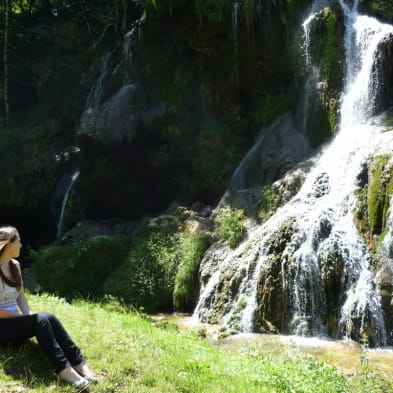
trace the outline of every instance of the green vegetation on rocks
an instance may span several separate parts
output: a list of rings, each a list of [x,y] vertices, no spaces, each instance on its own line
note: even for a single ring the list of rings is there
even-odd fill
[[[393,166],[388,155],[379,155],[370,159],[368,164],[364,168],[360,177],[362,180],[357,191],[358,205],[356,213],[356,221],[360,232],[365,238],[373,249],[375,249],[373,235],[377,235],[382,238],[387,229],[386,227],[390,203],[393,193]]]
[[[320,70],[320,74],[321,81],[318,85],[318,91],[322,106],[326,111],[331,130],[335,132],[337,128],[339,101],[339,92],[341,88],[342,80],[342,65],[343,61],[342,44],[341,45],[343,32],[342,21],[342,12],[339,6],[335,5],[334,7],[328,7],[324,8],[318,20],[318,25],[314,26],[315,31],[312,36],[310,51],[313,61]]]
[[[212,242],[211,236],[203,233],[202,234],[190,235],[182,235],[179,240],[178,246],[178,250],[181,256],[180,264],[175,279],[173,295],[174,305],[176,309],[192,312],[199,294],[199,284],[198,273],[201,260],[207,248]]]
[[[175,216],[161,216],[155,219],[144,221],[132,234],[108,236],[81,240],[67,244],[52,245],[30,253],[34,263],[31,268],[44,290],[71,299],[77,296],[89,296],[94,297],[106,295],[114,296],[136,308],[142,308],[150,312],[161,310],[172,311],[175,306],[177,310],[190,311],[195,303],[198,295],[198,274],[199,264],[206,250],[211,243],[211,236],[204,231],[194,234],[180,231],[179,226],[186,217],[185,213]]]
[[[277,195],[275,191],[272,187],[265,187],[263,190],[261,199],[258,203],[259,212],[258,215],[262,222],[266,221],[266,220],[272,216],[278,207],[278,200]]]
[[[233,248],[237,247],[240,242],[244,238],[246,231],[244,224],[245,214],[244,210],[238,209],[233,209],[229,206],[226,206],[218,210],[215,220],[217,224],[217,231],[221,239],[227,241],[230,247]]]
[[[389,23],[393,23],[393,12],[392,5],[390,0],[365,0],[361,2],[361,9],[368,13],[377,17]]]
[[[386,220],[390,202],[390,198],[393,187],[393,178],[392,174],[393,170],[392,166],[388,165],[389,157],[387,156],[380,156],[375,159],[372,167],[369,173],[370,175],[368,191],[368,207],[370,227],[373,233],[379,234],[386,228]]]
[[[122,264],[128,253],[130,245],[130,235],[115,235],[110,237],[102,237],[77,241],[66,245],[53,245],[41,248],[39,251],[31,251],[31,256],[34,261],[31,269],[38,278],[40,283],[45,291],[50,292],[69,299],[79,295],[86,296],[96,293],[106,281],[111,273]]]

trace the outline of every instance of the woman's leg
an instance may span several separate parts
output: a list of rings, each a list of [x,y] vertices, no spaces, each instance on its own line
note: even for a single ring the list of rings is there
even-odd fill
[[[12,318],[0,318],[0,340],[2,344],[10,343],[21,343],[27,339],[35,336],[36,334],[37,320],[36,316],[32,315],[23,316]]]
[[[68,361],[72,365],[76,365],[85,361],[80,350],[73,341],[70,337],[65,329],[61,323],[55,315],[48,313],[39,313],[38,318],[39,324],[44,326],[49,325],[52,329],[55,340],[62,351],[65,355]]]
[[[55,331],[55,329],[60,337],[57,324],[54,329],[50,320],[54,320],[51,314],[42,313],[42,314],[25,315],[13,318],[5,319],[0,319],[0,342],[4,343],[9,342],[19,342],[35,336],[41,348],[53,365],[54,369],[61,379],[78,386],[86,386],[89,382],[80,376],[70,365],[69,359],[57,341]],[[70,352],[82,359],[79,349],[74,344],[74,348]],[[77,361],[78,357],[74,357],[72,361]],[[69,340],[73,345],[71,338]]]
[[[42,350],[49,359],[54,367],[55,371],[58,372],[62,370],[69,365],[68,359],[59,345],[56,340],[54,334],[51,324],[43,319],[39,319],[39,314],[35,314],[31,315],[25,315],[13,318],[0,319],[0,330],[1,340],[12,342],[24,340],[35,336]]]
[[[80,375],[91,382],[96,382],[97,378],[84,361],[84,359],[80,350],[70,337],[61,323],[55,315],[48,313],[39,313],[39,320],[43,323],[50,323],[54,333],[57,342],[67,357],[73,368],[67,366],[67,367],[60,372],[60,377],[66,381],[81,384]],[[75,374],[75,369],[79,374]]]

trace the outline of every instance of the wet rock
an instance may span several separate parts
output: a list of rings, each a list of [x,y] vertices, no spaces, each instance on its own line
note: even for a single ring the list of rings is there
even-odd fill
[[[313,194],[312,194],[315,198],[319,198],[329,193],[330,192],[329,177],[327,173],[321,173],[316,179],[313,185]]]
[[[288,113],[277,119],[271,127],[264,131],[258,140],[242,161],[233,175],[228,188],[218,205],[230,205],[239,209],[243,209],[249,212],[255,212],[255,205],[260,199],[264,186],[272,184],[312,152],[312,149],[308,141],[293,124],[292,115]],[[299,176],[294,172],[286,178],[287,189],[293,189],[298,187],[298,182]]]
[[[393,84],[393,34],[389,34],[379,45],[377,57],[373,67],[374,73],[379,77],[374,79],[375,86],[372,86],[376,92],[376,98],[373,110],[373,114],[379,113],[392,107],[393,103],[393,97],[391,93],[391,87]]]

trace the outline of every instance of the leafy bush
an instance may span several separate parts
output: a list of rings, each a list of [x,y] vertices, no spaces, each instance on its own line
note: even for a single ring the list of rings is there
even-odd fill
[[[130,236],[126,235],[116,235],[109,237],[105,237],[80,241],[65,245],[55,245],[44,248],[38,251],[33,250],[30,254],[34,261],[33,265],[30,269],[36,274],[44,291],[52,292],[67,298],[71,298],[78,295],[83,295],[96,294],[112,272],[123,262],[126,257],[130,247]]]
[[[177,263],[173,240],[169,234],[156,231],[149,231],[138,234],[133,240],[133,244],[126,259],[122,265],[113,275],[104,288],[106,292],[123,299],[126,303],[130,303],[137,307],[142,307],[150,312],[170,307],[171,302]]]
[[[175,279],[173,297],[174,304],[176,309],[186,311],[192,311],[195,305],[195,301],[197,300],[198,286],[198,272],[201,261],[206,250],[212,244],[212,237],[206,234],[198,234],[196,235],[184,235],[180,238],[178,247],[180,264]]]
[[[215,221],[218,225],[218,233],[221,239],[226,240],[231,248],[237,247],[240,242],[244,237],[246,232],[244,224],[245,214],[244,210],[233,209],[227,206],[218,211]]]
[[[104,287],[105,292],[120,298],[138,308],[142,307],[149,312],[172,309],[174,303],[177,309],[190,310],[194,304],[197,295],[198,283],[197,275],[200,262],[206,249],[210,244],[210,236],[204,235],[189,235],[183,234],[178,237],[173,233],[151,228],[142,231],[136,235],[129,253],[124,263],[113,275]]]
[[[211,244],[211,236],[206,234],[177,234],[176,217],[162,217],[151,221],[146,219],[132,235],[114,235],[109,237],[79,241],[65,245],[53,245],[31,253],[34,263],[30,269],[36,274],[43,290],[71,299],[77,296],[96,296],[119,300],[125,307],[142,308],[149,312],[172,309],[174,303],[177,309],[191,310],[196,299],[198,287],[198,272],[199,264],[207,247]]]

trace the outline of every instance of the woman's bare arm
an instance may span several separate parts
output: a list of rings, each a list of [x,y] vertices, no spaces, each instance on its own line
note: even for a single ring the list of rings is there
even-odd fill
[[[22,288],[17,298],[17,303],[19,308],[23,314],[24,315],[30,315],[31,313],[27,300],[24,293],[23,288]]]
[[[24,293],[24,288],[23,283],[22,281],[22,286],[19,292],[18,296],[16,300],[17,304],[23,315],[30,315],[31,313],[29,305]],[[18,269],[21,275],[21,270],[19,262],[14,259],[13,261],[15,262]]]

